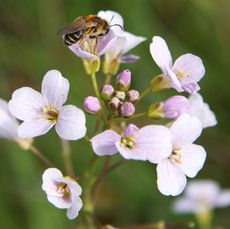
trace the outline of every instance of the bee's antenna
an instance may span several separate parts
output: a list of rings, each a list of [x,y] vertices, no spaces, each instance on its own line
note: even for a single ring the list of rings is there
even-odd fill
[[[109,22],[109,26],[112,21],[114,17],[114,15],[113,15]]]
[[[124,30],[123,27],[119,24],[115,24],[108,26],[110,27],[117,26],[121,28],[121,30],[125,31]]]

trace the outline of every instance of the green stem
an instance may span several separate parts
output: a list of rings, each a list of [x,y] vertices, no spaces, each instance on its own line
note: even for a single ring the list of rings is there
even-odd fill
[[[33,145],[31,145],[30,148],[31,151],[39,158],[49,167],[53,167],[52,163],[51,163],[45,155],[37,148]]]
[[[61,139],[62,151],[63,158],[66,171],[67,175],[69,175],[69,176],[74,178],[75,176],[74,170],[71,158],[71,154],[70,143],[68,141]]]
[[[99,99],[100,101],[100,95],[98,86],[96,78],[96,74],[95,73],[91,75],[92,84],[93,84],[94,91],[96,95]]]
[[[149,87],[143,91],[140,96],[138,100],[139,101],[144,98],[147,94],[151,92],[151,87]]]

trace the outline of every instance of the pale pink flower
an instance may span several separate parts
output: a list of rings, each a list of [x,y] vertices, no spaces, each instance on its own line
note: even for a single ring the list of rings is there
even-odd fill
[[[175,196],[180,194],[184,189],[187,183],[186,176],[191,178],[195,177],[201,168],[202,168],[206,158],[206,152],[202,146],[194,144],[193,143],[200,135],[202,131],[201,123],[196,117],[192,117],[187,114],[183,114],[171,125],[170,129],[172,140],[172,151],[170,156],[165,158],[158,163],[157,168],[157,182],[158,188],[162,194]]]
[[[211,127],[216,125],[217,124],[217,120],[216,119],[215,114],[210,108],[208,104],[204,102],[202,96],[198,93],[194,94],[189,97],[189,107],[187,113],[193,116],[195,116],[201,121],[202,127],[203,128]]]
[[[129,117],[133,115],[134,115],[135,111],[135,107],[132,103],[128,102],[125,102],[125,103],[121,105],[120,109],[120,113],[122,117]]]
[[[124,27],[124,22],[122,17],[119,13],[112,11],[99,11],[97,15],[102,18],[106,20],[110,25],[110,30],[114,32],[116,34],[116,38],[105,54],[105,68],[109,68],[110,64],[116,60],[119,63],[130,63],[134,62],[139,59],[139,57],[135,55],[123,55],[125,54],[132,49],[138,45],[142,42],[146,40],[146,37],[136,36],[128,32],[122,31],[124,30],[120,29]],[[121,26],[116,26],[119,25]]]
[[[92,146],[95,153],[99,156],[116,154],[118,152],[126,159],[141,160],[145,161],[148,160],[153,163],[158,163],[163,159],[168,157],[172,153],[171,137],[168,128],[158,125],[149,125],[144,127],[140,129],[133,124],[129,124],[129,126],[124,130],[124,134],[120,135],[112,130],[107,130],[95,136],[91,140]]]
[[[3,138],[12,141],[16,142],[20,147],[26,150],[27,149],[29,149],[33,141],[33,139],[22,139],[18,136],[17,132],[19,125],[19,123],[14,116],[13,117],[9,110],[8,104],[5,100],[1,99],[0,100],[0,138]]]
[[[67,176],[65,177],[64,178],[62,172],[55,168],[49,168],[43,173],[42,180],[43,180],[42,189],[46,192],[48,201],[54,205],[56,207],[62,209],[67,209],[67,216],[69,219],[73,219],[77,217],[79,212],[83,205],[82,201],[79,196],[81,195],[82,191],[81,187],[80,186],[76,181],[69,177]]]
[[[101,107],[99,99],[97,97],[89,96],[85,98],[84,101],[83,106],[85,111],[90,114],[95,114],[100,111]]]
[[[185,91],[191,94],[196,93],[200,88],[197,82],[201,80],[205,73],[205,69],[203,65],[202,61],[199,57],[189,53],[181,56],[176,60],[174,64],[173,63],[171,55],[167,45],[164,39],[158,36],[154,36],[150,45],[150,52],[153,58],[156,63],[160,68],[163,74],[164,80],[164,86],[168,88],[175,88],[179,92]]]
[[[195,181],[190,181],[188,184],[182,197],[176,199],[173,205],[173,210],[177,213],[193,213],[197,214],[204,213],[210,211],[215,208],[221,208],[230,206],[230,189],[221,189],[218,183],[212,180],[197,180]]]
[[[25,87],[18,89],[13,93],[12,98],[9,103],[10,112],[17,118],[24,121],[18,128],[18,136],[22,138],[28,138],[46,134],[55,124],[56,133],[62,138],[68,140],[76,140],[82,138],[86,134],[85,116],[82,110],[72,105],[62,105],[66,102],[69,89],[69,81],[63,77],[59,71],[55,70],[47,72],[42,82],[42,88],[40,93],[28,87]]]

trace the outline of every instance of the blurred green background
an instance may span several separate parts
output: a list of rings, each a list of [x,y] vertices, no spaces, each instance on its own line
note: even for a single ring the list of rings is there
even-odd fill
[[[159,35],[165,38],[175,59],[182,54],[189,52],[196,54],[202,58],[206,68],[206,75],[200,83],[202,89],[201,93],[217,115],[218,125],[214,128],[206,129],[198,142],[205,147],[208,153],[208,157],[204,167],[197,178],[210,178],[216,180],[224,187],[230,187],[230,124],[229,120],[230,104],[230,67],[230,28],[229,24],[230,16],[230,0],[113,0],[109,1],[103,0],[19,0],[3,0],[0,5],[0,97],[9,100],[13,91],[21,86],[30,86],[39,90],[41,81],[45,73],[51,69],[59,69],[70,81],[71,85],[68,103],[82,107],[82,100],[88,95],[93,95],[90,78],[86,75],[80,59],[75,56],[64,46],[62,40],[55,34],[59,28],[80,15],[96,14],[100,10],[111,10],[119,12],[123,16],[125,23],[125,30],[138,35],[146,36],[148,40],[131,52],[141,56],[140,60],[135,64],[129,65],[122,65],[121,69],[129,68],[133,73],[132,87],[141,91],[145,89],[154,75],[161,72],[150,57],[149,46],[153,35]],[[41,175],[46,167],[30,152],[23,151],[10,142],[0,140],[0,228],[37,229],[50,229],[77,228],[78,219],[71,221],[66,218],[65,211],[57,209],[46,200],[46,195],[41,189]],[[179,216],[172,213],[169,209],[174,198],[162,196],[156,188],[156,180],[155,165],[136,161],[127,161],[124,165],[106,177],[97,201],[97,215],[104,224],[109,223],[116,225],[138,224],[155,222],[163,219],[170,222],[177,222],[189,220],[194,220],[194,216]],[[54,130],[48,134],[35,139],[35,143],[55,164],[58,169],[64,171],[59,141]],[[82,174],[92,154],[90,147],[82,140],[71,143],[73,163],[77,174]],[[230,228],[230,208],[215,210],[215,224],[224,228]],[[145,98],[142,105],[139,109],[143,110],[148,106],[162,97],[151,94]],[[90,137],[94,124],[95,118],[87,116],[88,124],[88,134]],[[97,79],[102,82],[104,76],[100,72]],[[140,120],[139,125],[146,123],[151,120]],[[176,94],[173,90],[169,94]]]

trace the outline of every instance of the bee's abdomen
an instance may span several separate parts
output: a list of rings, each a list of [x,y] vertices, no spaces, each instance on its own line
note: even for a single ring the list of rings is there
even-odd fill
[[[69,34],[65,34],[64,39],[64,43],[69,46],[70,45],[71,45],[77,42],[81,39],[83,32],[83,30],[82,30]]]

